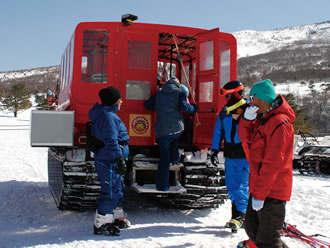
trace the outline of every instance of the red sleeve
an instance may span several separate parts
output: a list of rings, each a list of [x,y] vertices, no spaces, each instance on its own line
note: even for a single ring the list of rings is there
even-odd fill
[[[252,140],[254,133],[253,131],[256,125],[256,120],[250,121],[252,120],[246,120],[243,118],[241,118],[239,124],[238,131],[238,135],[241,141],[245,143],[250,143],[251,139]]]

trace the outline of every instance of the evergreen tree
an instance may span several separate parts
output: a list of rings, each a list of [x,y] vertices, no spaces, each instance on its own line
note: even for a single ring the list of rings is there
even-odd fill
[[[329,115],[330,107],[329,101],[330,97],[330,92],[326,90],[322,92],[318,92],[318,94],[314,96],[308,96],[303,99],[302,107],[303,107],[305,113],[310,117],[307,122],[316,127],[313,128],[313,133],[320,134],[328,134],[330,129]]]
[[[31,101],[29,100],[31,95],[30,91],[22,84],[18,83],[18,84],[11,85],[5,92],[5,93],[2,98],[2,107],[3,109],[7,109],[14,112],[14,117],[17,117],[18,110],[22,110],[30,108],[32,105]]]
[[[47,110],[49,109],[49,105],[47,103],[47,99],[45,95],[37,95],[35,96],[36,108],[39,110]]]
[[[284,97],[290,105],[294,111],[296,115],[296,119],[293,123],[296,133],[299,131],[311,133],[309,132],[312,132],[313,126],[312,126],[308,124],[309,118],[303,108],[299,108],[297,104],[295,103],[297,102],[296,99],[292,93],[288,93],[290,94],[284,95]]]

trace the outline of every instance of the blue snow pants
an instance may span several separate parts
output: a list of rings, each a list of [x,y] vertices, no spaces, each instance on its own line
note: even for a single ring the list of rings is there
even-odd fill
[[[108,161],[95,160],[95,166],[99,181],[100,181],[101,187],[100,197],[98,203],[97,209],[100,214],[113,214],[113,209],[117,207],[122,205],[124,196],[124,190],[123,177],[119,174],[115,172],[117,165],[115,162],[112,163]]]
[[[175,134],[161,137],[156,140],[160,150],[160,159],[158,165],[157,177],[156,182],[156,186],[157,190],[164,191],[168,191],[169,187],[169,173],[170,163],[177,163],[180,161],[178,147],[178,142],[180,135],[181,137],[182,132]]]
[[[249,195],[249,188],[248,184],[249,176],[249,165],[247,159],[237,159],[225,158],[225,177],[226,185],[231,202],[235,205],[237,210],[242,213],[246,213]]]

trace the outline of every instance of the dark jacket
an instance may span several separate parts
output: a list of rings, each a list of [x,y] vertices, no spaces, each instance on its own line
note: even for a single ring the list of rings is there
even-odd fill
[[[128,146],[129,136],[126,128],[124,124],[121,120],[116,113],[118,110],[118,105],[114,105],[110,107],[101,105],[96,103],[93,107],[89,112],[89,117],[93,124],[92,127],[92,134],[98,139],[104,142],[104,147],[96,151],[94,156],[96,160],[114,161],[120,157],[127,158],[129,150]]]
[[[242,143],[238,136],[238,125],[241,118],[236,119],[238,120],[233,119],[231,114],[227,115],[224,108],[219,114],[213,132],[212,142],[211,149],[219,151],[221,146],[221,143],[224,139],[224,157],[228,158],[237,159],[246,158],[242,145]]]
[[[156,111],[156,122],[155,126],[156,138],[174,134],[184,131],[184,126],[183,117],[181,111],[188,113],[195,113],[197,110],[193,105],[188,103],[186,95],[181,89],[178,83],[170,80],[151,97],[147,100],[144,104],[147,109]]]
[[[287,102],[281,95],[275,101],[279,105],[266,114],[262,120],[259,115],[257,120],[245,120],[243,117],[240,121],[239,130],[239,137],[242,141],[249,143],[249,157],[250,173],[249,182],[250,192],[254,198],[264,201],[266,197],[285,201],[290,200],[292,188],[292,163],[293,153],[294,131],[292,123],[295,119],[295,114],[293,110]]]

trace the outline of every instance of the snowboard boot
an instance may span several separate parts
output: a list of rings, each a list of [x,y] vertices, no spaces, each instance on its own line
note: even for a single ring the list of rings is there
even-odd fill
[[[130,222],[126,219],[122,218],[116,218],[114,222],[114,224],[120,228],[121,229],[125,229],[130,227],[131,226]]]
[[[232,219],[225,224],[225,228],[231,228],[231,231],[236,233],[237,232],[239,228],[243,227],[245,217],[245,213],[239,212],[234,204],[232,204]]]
[[[114,220],[113,214],[109,214],[103,215],[100,214],[96,211],[94,223],[94,234],[97,235],[115,236],[119,236],[120,235],[120,231],[119,227],[115,225]]]
[[[250,240],[241,241],[237,246],[237,248],[257,248],[257,246],[249,239]]]
[[[237,210],[235,205],[233,204],[232,203],[231,212],[231,220],[230,220],[225,224],[225,228],[231,228],[231,224],[232,220],[237,218],[239,216],[239,212]]]
[[[228,225],[232,232],[235,233],[242,227],[243,227],[244,221],[244,219],[243,218],[239,216],[239,217],[230,220]]]
[[[106,223],[99,227],[96,227],[94,224],[94,234],[97,235],[115,236],[120,236],[120,230],[118,226],[117,226],[113,223]]]
[[[120,228],[121,229],[129,228],[131,225],[130,221],[125,218],[125,214],[122,207],[118,207],[113,210],[114,222],[114,224]]]

